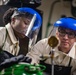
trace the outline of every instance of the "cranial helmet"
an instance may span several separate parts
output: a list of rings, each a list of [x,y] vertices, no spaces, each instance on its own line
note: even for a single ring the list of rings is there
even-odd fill
[[[37,34],[40,28],[42,23],[42,19],[40,14],[38,12],[31,8],[27,7],[21,7],[23,8],[19,8],[15,10],[11,18],[12,18],[16,16],[22,16],[22,14],[25,18],[30,19],[30,24],[29,22],[28,28],[25,29],[23,34],[24,34],[28,37],[30,37],[28,38],[32,37],[32,33],[33,35],[35,30]],[[22,33],[21,31],[23,30],[20,31],[19,27],[18,29],[16,29],[17,32]]]
[[[23,8],[18,8],[14,13],[12,16],[13,17],[19,15],[23,15],[21,14],[25,15],[26,18],[31,18],[31,22],[29,26],[30,27],[30,31],[29,32],[32,30],[33,31],[39,28],[40,28],[40,27],[42,23],[42,19],[39,13],[33,9],[28,7],[21,7]],[[30,16],[31,15],[33,16]],[[28,32],[28,34],[29,34],[29,33]]]
[[[63,17],[65,18],[61,18],[53,24],[55,25],[53,26],[57,27],[61,26],[62,27],[73,30],[76,30],[76,19],[75,19],[71,17]]]
[[[25,36],[29,37],[31,41],[30,44],[30,45],[34,45],[36,41],[39,30],[42,24],[42,18],[38,12],[31,8],[27,7],[21,7],[23,8],[18,8],[14,13],[12,16],[12,17],[17,16],[23,15],[24,17],[30,19],[31,20],[28,26],[28,28],[24,30],[25,34],[24,32]],[[17,31],[20,32],[20,30]]]

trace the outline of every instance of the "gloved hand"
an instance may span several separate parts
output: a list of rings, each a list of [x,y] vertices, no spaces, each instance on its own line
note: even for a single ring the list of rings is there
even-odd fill
[[[12,54],[8,52],[3,50],[3,51],[0,52],[0,63],[1,63],[6,59],[8,59],[15,56],[13,55]]]
[[[21,62],[30,63],[31,63],[32,59],[26,56],[25,55],[24,59],[20,60]]]
[[[3,69],[7,68],[14,65],[19,63],[20,62],[31,63],[32,59],[30,59],[30,58],[23,55],[21,55],[7,59],[5,59],[5,61],[0,64],[0,71]]]

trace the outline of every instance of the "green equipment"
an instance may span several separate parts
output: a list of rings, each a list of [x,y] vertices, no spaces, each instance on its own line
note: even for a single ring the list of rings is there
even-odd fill
[[[20,63],[18,64],[17,64],[5,69],[3,73],[1,72],[0,71],[0,75],[43,75],[43,71],[47,68],[45,66],[41,65],[35,65],[37,66],[26,63]]]

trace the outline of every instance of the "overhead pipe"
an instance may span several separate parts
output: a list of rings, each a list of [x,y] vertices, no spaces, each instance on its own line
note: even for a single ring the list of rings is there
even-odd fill
[[[62,0],[57,0],[53,2],[50,8],[50,11],[48,20],[46,28],[45,37],[47,37],[48,29],[51,25],[50,23],[53,11],[55,4],[61,1]]]

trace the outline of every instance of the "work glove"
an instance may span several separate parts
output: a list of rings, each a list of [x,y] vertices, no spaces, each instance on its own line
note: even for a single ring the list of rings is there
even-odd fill
[[[32,59],[26,56],[24,58],[20,60],[20,62],[31,63]]]
[[[32,59],[23,55],[21,55],[7,59],[5,59],[5,61],[0,64],[0,72],[2,69],[9,68],[11,66],[12,66],[19,63],[20,62],[31,63]]]
[[[0,52],[0,63],[1,63],[6,59],[13,57],[15,56],[13,55],[12,54],[8,52],[3,50],[3,51]]]

